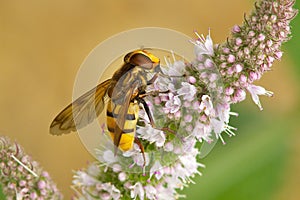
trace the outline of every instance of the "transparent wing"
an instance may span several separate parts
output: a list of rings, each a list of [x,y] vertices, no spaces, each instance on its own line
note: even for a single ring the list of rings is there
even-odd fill
[[[67,106],[64,110],[59,113],[53,121],[50,126],[50,134],[57,135],[66,134],[81,128],[92,122],[103,110],[107,97],[107,91],[111,83],[111,79],[108,79],[86,93],[81,96],[72,103]]]
[[[215,146],[217,144],[218,140],[217,138],[214,138],[212,142],[210,143],[204,141],[202,145],[201,145],[199,158],[201,159],[207,156],[212,150]]]
[[[135,81],[131,84],[128,84],[124,87],[122,88],[123,94],[120,98],[119,94],[120,95],[118,91],[115,92],[118,94],[111,96],[112,102],[116,102],[121,103],[120,109],[116,118],[116,121],[114,129],[115,130],[114,134],[114,144],[117,148],[119,145],[126,119],[126,114],[127,116],[129,106],[131,101],[134,96],[135,91],[136,92],[139,85],[139,81]],[[117,84],[116,88],[120,89]]]

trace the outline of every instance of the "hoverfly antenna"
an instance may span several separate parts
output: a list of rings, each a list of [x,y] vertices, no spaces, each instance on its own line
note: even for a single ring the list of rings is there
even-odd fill
[[[143,50],[147,50],[148,52],[148,50],[153,51],[155,49],[148,47],[147,48],[143,46],[139,49]]]

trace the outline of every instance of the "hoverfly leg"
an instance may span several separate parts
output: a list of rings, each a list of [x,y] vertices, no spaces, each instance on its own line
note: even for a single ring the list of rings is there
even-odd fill
[[[151,126],[155,129],[160,130],[164,132],[168,132],[173,134],[178,137],[179,137],[179,139],[183,141],[183,137],[182,139],[176,132],[171,129],[167,127],[159,128],[155,126],[157,125],[155,125],[153,117],[147,104],[145,100],[141,98],[139,98],[137,99],[139,103],[142,103],[145,110],[145,112],[146,112],[150,122]]]
[[[158,96],[158,94],[166,94],[170,92],[169,90],[164,91],[160,91],[156,90],[155,91],[151,91],[143,94],[139,94],[139,98],[143,98],[147,96],[155,96],[153,97]]]
[[[138,102],[143,104],[144,109],[148,116],[150,123],[153,128],[157,128],[155,126],[153,117],[149,108],[146,102],[143,98],[139,96],[137,99]],[[147,94],[148,93],[144,94],[147,95]]]
[[[162,127],[164,128],[159,128],[159,130],[161,130],[165,132],[168,132],[173,134],[176,135],[177,133],[171,129],[167,127]],[[157,127],[156,129],[158,129]]]
[[[184,138],[180,135],[178,134],[173,130],[167,127],[162,127],[164,128],[155,128],[157,129],[165,132],[169,132],[169,133],[173,134],[181,140],[181,142],[184,142]]]
[[[185,74],[176,76],[175,75],[173,76],[169,76],[169,77],[174,78],[182,78],[187,76],[188,75]]]
[[[161,73],[158,74],[161,76],[167,78],[182,78],[188,76],[186,74],[180,75],[169,75]]]
[[[159,74],[157,72],[148,82],[147,80],[147,85],[149,85],[153,84],[158,77]]]
[[[114,155],[116,158],[118,150],[118,146],[114,146]]]
[[[143,169],[146,165],[146,160],[145,156],[144,147],[140,140],[136,137],[135,136],[134,141],[139,147],[141,151],[143,158],[144,162],[143,165]]]

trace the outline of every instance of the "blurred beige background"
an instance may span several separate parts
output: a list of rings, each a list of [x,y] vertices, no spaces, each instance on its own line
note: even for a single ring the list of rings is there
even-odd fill
[[[219,43],[225,40],[232,26],[242,22],[244,12],[248,12],[253,8],[250,1],[231,0],[223,1],[215,0],[205,1],[197,0],[177,1],[167,0],[163,1],[123,0],[106,1],[102,0],[95,1],[73,0],[57,1],[59,0],[37,1],[30,0],[24,1],[8,1],[0,0],[0,89],[1,93],[0,104],[0,134],[7,135],[24,146],[27,152],[40,162],[51,175],[65,195],[65,199],[69,199],[72,193],[70,187],[72,176],[72,170],[85,167],[88,161],[93,159],[84,148],[76,134],[72,134],[61,137],[51,136],[48,131],[49,125],[57,113],[71,101],[72,96],[73,84],[77,71],[84,59],[95,46],[107,38],[122,31],[138,27],[155,26],[173,29],[193,37],[193,29],[206,34],[210,26],[214,42]],[[282,61],[274,66],[275,71],[264,76],[262,85],[275,91],[275,97],[270,99],[263,98],[263,103],[266,113],[287,116],[296,104],[299,98],[295,87],[296,83],[288,66],[293,64],[285,54]],[[298,190],[294,190],[300,185],[293,173],[299,174],[299,148],[293,148],[299,145],[295,139],[291,151],[291,159],[285,185],[278,192],[279,199],[287,194],[293,196],[300,195]]]

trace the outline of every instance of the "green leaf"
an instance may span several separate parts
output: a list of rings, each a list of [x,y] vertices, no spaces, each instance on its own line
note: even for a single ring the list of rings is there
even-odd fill
[[[2,189],[2,185],[0,183],[0,200],[6,200],[7,199],[5,195],[3,193]]]

